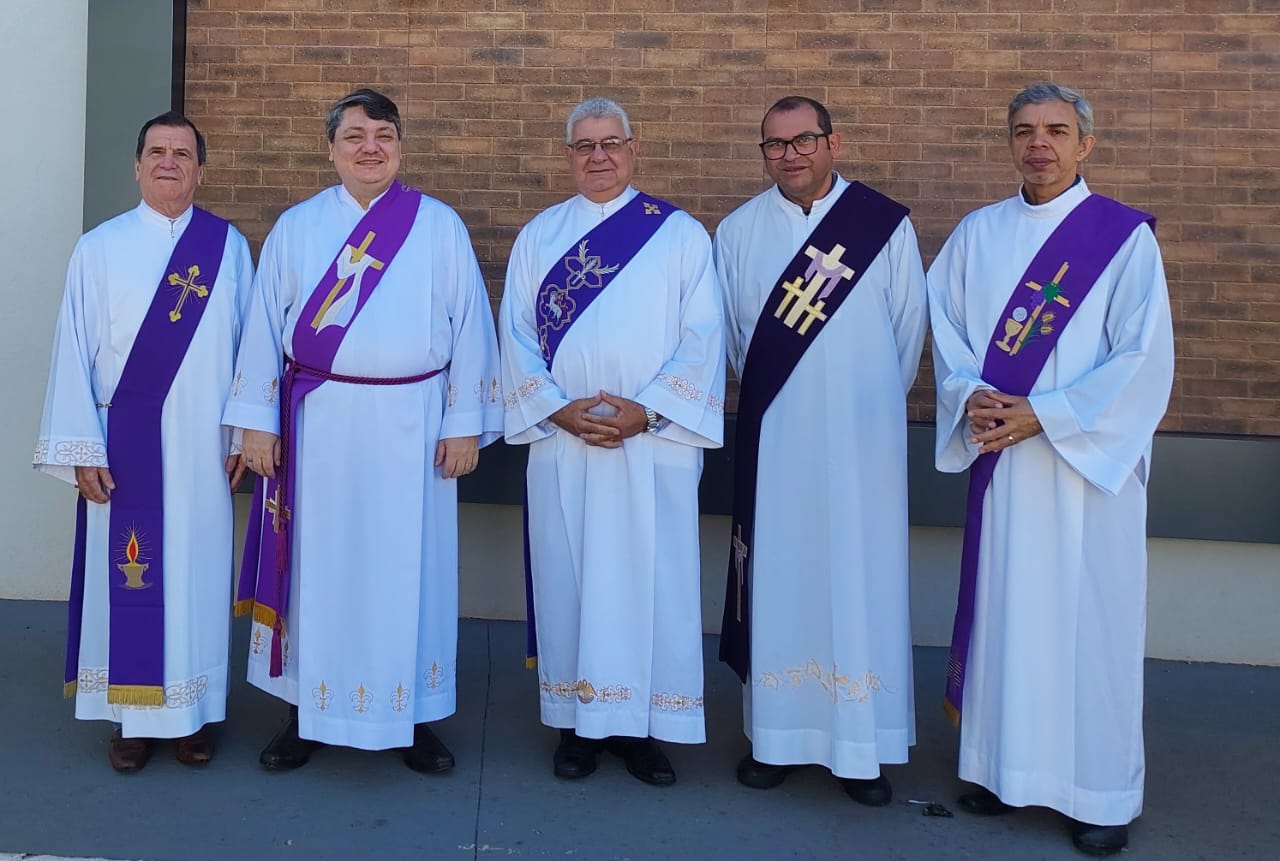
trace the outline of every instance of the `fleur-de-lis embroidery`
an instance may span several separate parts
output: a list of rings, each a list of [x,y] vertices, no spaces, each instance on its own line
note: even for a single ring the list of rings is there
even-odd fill
[[[358,688],[350,694],[350,700],[355,711],[361,714],[366,713],[370,708],[373,698],[361,683]]]
[[[398,713],[402,712],[408,707],[410,700],[410,691],[406,689],[399,682],[396,689],[390,694],[390,699],[393,711]]]
[[[320,711],[327,711],[331,704],[333,697],[333,692],[327,686],[323,679],[319,686],[312,691],[315,707]]]
[[[435,689],[440,685],[443,679],[443,669],[435,661],[423,676],[430,688]]]
[[[254,654],[262,654],[266,643],[264,639],[260,628],[255,628],[251,642],[251,649]]]
[[[243,375],[241,372],[237,372],[232,389],[232,396],[237,397],[241,394],[245,386],[245,380]]]
[[[274,378],[268,383],[263,384],[262,389],[263,396],[268,404],[275,404],[277,397],[277,393],[279,386],[278,378]]]

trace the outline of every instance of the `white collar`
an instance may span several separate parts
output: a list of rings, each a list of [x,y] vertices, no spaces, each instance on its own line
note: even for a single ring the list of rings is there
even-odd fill
[[[604,203],[598,203],[590,200],[581,194],[577,195],[574,199],[576,205],[585,209],[602,220],[616,213],[639,193],[634,187],[628,185],[618,196]]]

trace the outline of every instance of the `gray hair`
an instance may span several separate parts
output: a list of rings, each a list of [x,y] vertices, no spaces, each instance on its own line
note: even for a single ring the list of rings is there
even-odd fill
[[[1093,114],[1092,107],[1082,94],[1074,89],[1049,82],[1037,82],[1027,86],[1014,97],[1008,108],[1008,123],[1010,135],[1013,131],[1013,121],[1015,114],[1025,106],[1053,101],[1060,101],[1073,106],[1077,117],[1080,138],[1093,134]]]
[[[329,142],[333,143],[343,115],[347,109],[359,106],[371,120],[391,122],[395,126],[397,138],[403,137],[402,123],[398,108],[392,100],[380,92],[367,88],[362,88],[354,91],[336,102],[329,111],[326,121],[326,132]]]
[[[617,103],[611,99],[603,97],[592,97],[581,102],[570,111],[566,123],[566,144],[571,144],[574,126],[580,121],[586,119],[608,118],[612,117],[618,119],[622,126],[625,137],[632,138],[632,132],[630,122],[626,111]]]

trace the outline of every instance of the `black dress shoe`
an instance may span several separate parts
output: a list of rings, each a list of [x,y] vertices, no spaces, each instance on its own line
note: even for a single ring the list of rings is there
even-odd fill
[[[406,765],[414,771],[432,774],[445,772],[455,767],[454,756],[426,723],[415,725],[413,745],[404,749],[403,757]]]
[[[599,740],[580,737],[571,729],[562,729],[560,742],[553,756],[554,774],[558,777],[569,779],[578,779],[587,777],[595,771],[597,766],[597,756],[601,744]]]
[[[323,746],[320,742],[300,738],[296,709],[293,709],[287,723],[261,752],[259,762],[264,769],[275,771],[285,771],[299,768],[307,763],[312,752],[317,748]]]
[[[751,788],[762,789],[770,789],[778,786],[785,780],[790,767],[763,763],[756,760],[750,755],[746,755],[739,763],[737,767],[737,778],[740,783]]]
[[[958,799],[959,806],[969,813],[981,816],[994,816],[1008,812],[1014,808],[1003,803],[995,794],[983,787],[979,787],[974,790],[963,794]]]
[[[1080,851],[1095,856],[1108,856],[1118,853],[1128,846],[1128,825],[1100,826],[1072,820],[1073,845]]]
[[[670,786],[676,782],[676,775],[667,757],[652,738],[611,737],[607,742],[608,750],[624,760],[628,772],[641,781],[657,786]]]
[[[881,775],[871,779],[840,778],[840,782],[849,796],[858,803],[866,806],[877,807],[888,805],[892,799],[892,793],[891,784],[885,776]]]

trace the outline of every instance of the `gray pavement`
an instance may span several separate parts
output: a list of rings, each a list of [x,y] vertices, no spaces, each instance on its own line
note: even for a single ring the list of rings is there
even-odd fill
[[[886,768],[896,794],[890,808],[868,810],[849,801],[830,774],[816,767],[793,773],[782,787],[764,793],[739,786],[733,768],[746,748],[740,727],[740,692],[734,676],[715,660],[715,639],[706,639],[708,745],[667,747],[680,780],[672,789],[649,788],[630,777],[617,759],[602,757],[599,772],[584,781],[565,782],[550,775],[556,733],[538,723],[535,676],[523,668],[523,627],[518,623],[465,620],[459,631],[459,712],[436,727],[457,757],[458,767],[446,776],[415,775],[393,753],[324,748],[299,772],[269,775],[257,766],[257,753],[278,727],[285,708],[242,681],[234,684],[216,761],[200,771],[180,766],[162,746],[141,774],[120,777],[106,763],[107,725],[75,721],[61,691],[65,605],[0,600],[0,732],[0,859],[64,856],[183,861],[538,858],[605,859],[1076,859],[1060,815],[1036,808],[993,819],[924,817],[912,800],[939,801],[955,810],[955,734],[939,709],[945,654],[940,648],[915,650],[919,741],[909,765]],[[1147,666],[1147,811],[1133,827],[1129,859],[1280,859],[1280,669],[1151,661]],[[246,623],[236,624],[232,676],[243,679]]]

